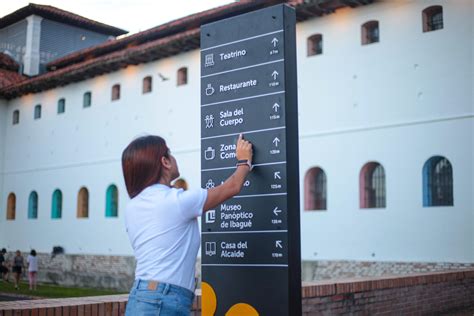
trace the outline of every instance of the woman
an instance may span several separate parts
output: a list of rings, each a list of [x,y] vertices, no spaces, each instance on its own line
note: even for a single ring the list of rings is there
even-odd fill
[[[19,282],[25,265],[24,264],[24,259],[21,255],[21,252],[17,249],[15,257],[13,258],[12,271],[14,274],[14,281],[15,289],[18,290],[19,288]]]
[[[186,190],[171,188],[171,181],[179,177],[179,170],[175,159],[170,153],[164,139],[158,136],[147,136],[138,138],[128,145],[122,155],[122,167],[127,190],[131,199],[125,211],[125,224],[137,263],[134,283],[130,293],[125,315],[189,315],[194,297],[195,279],[195,263],[200,243],[200,234],[197,219],[203,213],[239,193],[247,175],[251,170],[252,145],[240,135],[237,141],[236,154],[238,161],[235,172],[221,185],[208,190],[200,189]]]
[[[33,248],[27,258],[28,267],[29,285],[29,290],[33,290],[36,291],[37,283],[37,282],[38,260],[37,255],[35,250]]]
[[[2,248],[1,252],[0,250],[0,279],[4,280],[5,282],[9,282],[9,267],[8,262],[6,258],[6,254],[7,252],[5,248]]]

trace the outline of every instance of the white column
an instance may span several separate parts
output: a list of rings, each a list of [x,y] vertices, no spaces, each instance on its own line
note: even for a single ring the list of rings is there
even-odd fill
[[[7,150],[6,146],[7,114],[8,101],[4,99],[0,98],[0,148],[3,148],[0,151],[0,209],[6,209],[6,201],[4,197],[7,193],[4,192],[4,167],[5,153]],[[4,216],[5,212],[3,211],[0,217],[0,240],[4,241],[6,238],[5,234],[6,228],[5,226],[6,216]],[[5,246],[0,246],[1,247]]]
[[[24,68],[23,73],[30,76],[39,75],[40,53],[40,45],[41,25],[42,17],[32,15],[26,18],[27,22],[26,51],[23,59]]]

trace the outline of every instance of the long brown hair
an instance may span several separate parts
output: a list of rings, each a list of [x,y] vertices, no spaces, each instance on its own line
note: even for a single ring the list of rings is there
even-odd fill
[[[159,182],[162,174],[162,165],[161,160],[163,156],[169,158],[169,150],[164,139],[162,137],[150,135],[141,137],[134,140],[126,147],[122,154],[122,168],[127,191],[130,197],[133,198],[139,194],[142,190],[151,185]]]

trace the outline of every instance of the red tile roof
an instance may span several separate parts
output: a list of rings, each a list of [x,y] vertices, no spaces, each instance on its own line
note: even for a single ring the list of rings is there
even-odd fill
[[[200,30],[197,28],[173,36],[149,42],[139,46],[117,51],[113,53],[72,65],[35,77],[29,79],[16,85],[0,89],[0,94],[7,98],[11,98],[32,92],[39,92],[51,88],[69,83],[81,81],[94,76],[114,71],[132,64],[137,64],[149,61],[150,59],[158,59],[167,57],[176,54],[176,50],[182,52],[187,50],[186,47],[192,47],[199,46],[199,38]]]
[[[42,91],[118,70],[129,66],[161,59],[187,51],[199,48],[200,40],[200,25],[238,15],[283,2],[295,7],[298,21],[330,13],[341,7],[368,4],[373,0],[320,0],[316,1],[300,0],[244,0],[199,13],[191,15],[121,39],[108,42],[73,53],[48,64],[49,72],[5,88],[0,88],[0,97],[11,99],[29,93]]]
[[[25,80],[26,80],[27,77],[25,77],[14,71],[4,69],[0,69],[0,89],[19,83]]]
[[[22,81],[26,80],[27,78],[23,76],[18,73],[19,66],[17,62],[12,58],[6,54],[0,52],[0,90],[8,86],[13,85]]]
[[[187,16],[147,30],[116,40],[107,42],[81,50],[50,62],[47,66],[48,69],[56,69],[94,57],[110,53],[110,52],[126,48],[132,46],[136,46],[148,41],[168,36],[191,29],[198,27],[203,24],[248,12],[271,5],[286,2],[299,2],[303,0],[292,1],[276,0],[261,0],[257,1],[243,0]]]
[[[12,58],[8,55],[0,52],[0,68],[8,70],[17,71],[18,71],[19,67],[18,63]]]
[[[30,4],[12,13],[0,18],[0,29],[22,20],[31,15],[37,15],[47,19],[67,24],[76,26],[103,34],[117,36],[129,33],[122,29],[98,22],[81,16],[52,6],[30,3]]]

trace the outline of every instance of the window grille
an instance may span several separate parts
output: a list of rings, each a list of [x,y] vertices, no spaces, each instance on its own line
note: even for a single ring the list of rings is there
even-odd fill
[[[66,99],[62,98],[58,100],[57,109],[57,113],[60,114],[65,112],[65,100]]]
[[[13,122],[12,120],[13,125],[19,124],[20,115],[19,110],[15,110],[13,113]]]
[[[308,170],[305,176],[304,188],[305,196],[304,195],[305,210],[327,210],[327,184],[326,175],[323,169],[316,167]]]
[[[310,56],[322,54],[323,50],[323,44],[322,35],[320,34],[317,34],[310,36],[307,41],[307,56]]]
[[[121,85],[117,84],[112,87],[112,98],[111,96],[112,101],[117,100],[121,99],[120,98],[120,86]]]
[[[39,104],[35,106],[34,111],[34,119],[37,120],[35,119],[40,119],[41,117],[41,104],[40,106]]]
[[[362,26],[362,45],[365,45],[378,42],[380,41],[379,21],[370,21],[365,23]]]
[[[428,207],[433,206],[453,206],[453,172],[451,163],[445,157],[439,156],[433,156],[425,164],[423,168],[423,205]]]
[[[91,92],[86,92],[85,94],[84,92],[83,99],[83,107],[86,108],[91,106]]]
[[[148,93],[152,91],[152,77],[150,76],[148,76],[143,79],[143,83],[142,92],[143,94]]]
[[[444,28],[443,10],[442,6],[436,5],[437,6],[432,6],[427,8],[422,11],[423,31],[424,32],[428,32],[433,31],[440,30]]]
[[[376,162],[370,162],[365,165],[361,170],[360,179],[361,204],[361,208],[386,208],[386,198],[385,175],[384,169],[382,165]]]
[[[178,86],[182,85],[186,85],[188,80],[187,75],[187,68],[185,67],[183,67],[178,70],[177,83]]]

